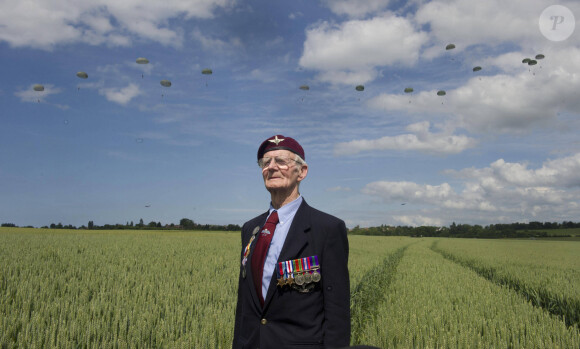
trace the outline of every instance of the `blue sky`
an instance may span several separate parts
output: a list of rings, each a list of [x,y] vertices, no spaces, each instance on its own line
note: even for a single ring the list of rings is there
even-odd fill
[[[86,225],[90,219],[99,225],[135,221],[177,223],[182,217],[209,224],[240,224],[267,209],[269,201],[256,160],[257,147],[265,139],[277,133],[297,139],[305,149],[310,172],[300,191],[311,205],[344,219],[348,226],[483,224],[536,221],[579,221],[580,204],[580,40],[573,16],[580,17],[580,3],[566,0],[546,13],[552,2],[540,0],[457,0],[441,1],[335,0],[331,1],[141,0],[80,2],[72,0],[12,0],[0,2],[0,128],[0,222],[39,226],[55,223]],[[546,56],[533,67],[522,63],[522,59],[542,53]],[[142,66],[134,61],[145,56],[151,63]],[[173,82],[170,88],[159,85],[164,78]],[[44,92],[33,91],[34,84],[43,84]],[[88,79],[77,78],[77,71],[86,71]],[[213,70],[213,75],[200,74],[205,67]],[[361,93],[354,88],[360,84],[366,87]],[[451,42],[456,49],[444,49]],[[298,88],[308,84],[308,92]]]

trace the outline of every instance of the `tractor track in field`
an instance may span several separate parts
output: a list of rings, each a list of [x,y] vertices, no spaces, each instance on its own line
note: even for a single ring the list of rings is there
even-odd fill
[[[390,285],[393,279],[396,274],[397,268],[408,246],[407,245],[390,254],[385,258],[375,267],[370,269],[364,276],[359,283],[351,296],[351,335],[353,343],[358,343],[364,326],[367,321],[372,320],[377,316],[378,304],[384,301],[387,293],[386,290]]]
[[[489,281],[500,286],[503,286],[513,290],[533,305],[541,308],[553,315],[562,319],[569,327],[576,326],[580,328],[580,301],[567,297],[556,295],[545,290],[531,287],[520,280],[499,274],[497,269],[489,266],[476,265],[475,261],[464,259],[456,256],[437,247],[437,240],[429,248],[448,260],[472,270]]]

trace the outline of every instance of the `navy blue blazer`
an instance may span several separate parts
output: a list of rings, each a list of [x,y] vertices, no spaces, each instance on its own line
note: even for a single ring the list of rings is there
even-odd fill
[[[245,223],[242,228],[242,253],[240,257],[240,269],[233,344],[233,349],[248,348],[259,348],[263,349],[278,348],[331,348],[348,346],[350,342],[350,289],[348,269],[348,255],[349,251],[346,227],[342,220],[310,207],[304,199],[293,220],[279,257],[278,262],[317,255],[319,260],[321,279],[310,292],[300,292],[288,286],[281,288],[277,286],[277,280],[280,276],[276,266],[262,309],[253,283],[251,257],[255,243],[253,242],[245,269],[245,278],[241,261],[243,249],[248,243],[255,228],[264,226],[267,216],[267,212]]]

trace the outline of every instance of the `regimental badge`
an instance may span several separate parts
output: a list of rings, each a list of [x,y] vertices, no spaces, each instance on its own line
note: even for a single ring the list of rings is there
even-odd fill
[[[270,140],[267,141],[277,144],[275,145],[277,145],[281,142],[285,140],[286,139],[279,139],[277,136],[277,134],[274,139]]]
[[[320,268],[317,255],[309,257],[305,257],[293,260],[279,262],[278,271],[280,277],[277,286],[282,288],[285,286],[289,286],[300,292],[310,292],[321,279]]]

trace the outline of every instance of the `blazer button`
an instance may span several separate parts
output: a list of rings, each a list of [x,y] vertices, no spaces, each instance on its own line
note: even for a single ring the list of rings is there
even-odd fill
[[[261,323],[262,325],[266,325],[267,323],[267,321],[264,317],[262,320],[261,318]]]

